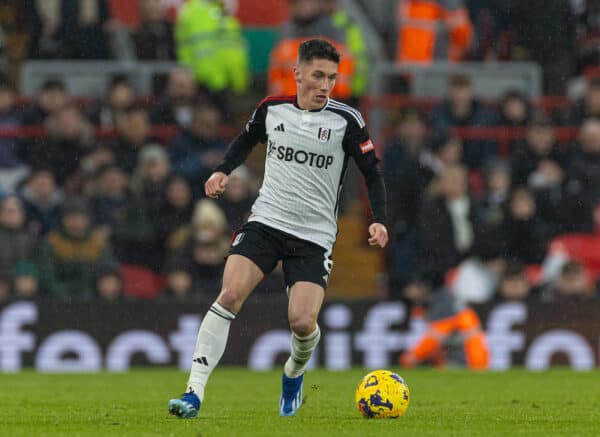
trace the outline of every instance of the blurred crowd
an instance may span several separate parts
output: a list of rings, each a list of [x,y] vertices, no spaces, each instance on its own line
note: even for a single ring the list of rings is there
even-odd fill
[[[533,105],[524,95],[515,91],[508,92],[497,104],[482,101],[475,95],[470,78],[463,75],[450,76],[446,98],[426,112],[414,106],[398,110],[396,122],[382,153],[393,241],[387,256],[392,295],[404,295],[417,283],[429,291],[448,286],[463,304],[484,303],[511,293],[513,281],[503,282],[506,276],[526,275],[530,288],[519,293],[519,298],[539,297],[547,301],[565,298],[596,299],[598,271],[588,269],[576,259],[594,254],[578,253],[574,258],[567,248],[551,251],[552,242],[564,235],[580,235],[593,242],[600,233],[600,79],[590,79],[584,98],[565,109],[549,113]],[[462,139],[456,135],[456,127],[489,127],[524,129],[523,139],[510,140],[506,154],[500,154],[497,142],[492,140]],[[576,130],[575,140],[560,140],[556,132],[563,126]]]
[[[1,138],[0,143],[0,241],[3,248],[0,263],[0,299],[46,295],[69,301],[79,301],[98,296],[108,299],[119,299],[136,292],[136,281],[151,285],[137,297],[168,297],[188,299],[217,292],[231,233],[248,217],[258,186],[256,176],[244,166],[232,173],[226,194],[216,201],[203,198],[203,181],[223,156],[227,143],[221,132],[222,121],[219,109],[198,100],[192,72],[176,68],[170,73],[163,98],[151,106],[139,104],[133,85],[122,77],[115,77],[104,100],[79,105],[67,94],[64,84],[52,78],[44,83],[34,101],[27,105],[16,104],[15,93],[5,80],[0,81],[0,125],[4,128],[44,126],[44,135],[32,138]],[[154,136],[152,125],[169,125],[176,130],[167,138]],[[99,127],[111,127],[116,134],[103,139],[94,135]]]
[[[255,168],[240,167],[232,176],[226,194],[215,202],[203,196],[202,183],[223,156],[227,144],[238,125],[233,118],[248,95],[295,93],[292,69],[300,41],[313,36],[328,37],[344,55],[334,96],[356,106],[368,90],[370,68],[377,59],[420,64],[437,62],[533,60],[543,66],[545,94],[564,94],[569,77],[587,74],[583,97],[562,108],[547,112],[520,91],[510,91],[494,102],[477,97],[471,76],[451,75],[445,99],[428,105],[396,107],[380,152],[388,189],[389,223],[392,239],[386,254],[389,297],[402,297],[421,303],[450,290],[461,306],[504,299],[595,299],[597,274],[564,247],[551,244],[564,234],[575,233],[597,238],[600,225],[600,81],[592,75],[600,63],[600,2],[589,0],[522,1],[390,0],[345,2],[340,0],[289,0],[280,4],[289,12],[288,20],[279,25],[263,81],[250,73],[248,44],[234,9],[239,2],[214,0],[136,0],[138,23],[126,25],[113,15],[117,0],[0,0],[0,69],[10,73],[0,78],[0,130],[16,133],[0,136],[0,242],[0,301],[46,295],[65,300],[144,298],[192,299],[217,292],[230,235],[248,216],[260,182]],[[22,99],[11,76],[16,60],[18,34],[25,35],[21,49],[27,59],[125,59],[175,62],[157,96],[142,95],[126,75],[114,75],[105,93],[92,100],[69,95],[69,83],[49,76],[33,99]],[[525,134],[502,148],[496,139],[457,136],[455,128],[494,127],[521,129]],[[562,126],[577,130],[575,142],[557,134]],[[283,289],[277,274],[274,282],[261,285],[263,291]],[[372,37],[384,42],[379,54]]]
[[[457,62],[464,60],[486,61],[535,61],[543,67],[546,94],[556,95],[564,92],[568,78],[597,67],[600,61],[599,26],[600,6],[596,0],[534,0],[525,3],[519,0],[376,0],[287,0],[274,5],[289,14],[289,20],[279,25],[277,41],[272,49],[268,74],[271,91],[288,90],[288,67],[299,39],[314,36],[326,37],[337,44],[347,62],[342,67],[337,92],[341,97],[358,97],[366,91],[369,67],[378,56],[403,63],[425,64],[438,60]],[[248,55],[240,21],[235,14],[247,0],[27,0],[19,2],[0,0],[0,49],[16,51],[15,34],[23,35],[23,56],[32,59],[104,59],[177,60],[194,71],[198,83],[213,92],[227,90],[242,94],[249,87]],[[121,16],[135,10],[135,22],[124,22]]]

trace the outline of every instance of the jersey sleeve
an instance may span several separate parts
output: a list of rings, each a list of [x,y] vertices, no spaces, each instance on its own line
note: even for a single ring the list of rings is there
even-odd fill
[[[222,162],[215,168],[214,172],[222,172],[228,175],[236,168],[244,162],[257,143],[266,142],[267,138],[265,125],[267,106],[264,100],[256,109],[242,131],[230,144],[227,149]]]
[[[374,222],[385,224],[386,216],[386,194],[384,182],[378,159],[375,152],[375,148],[363,123],[351,121],[347,127],[343,143],[344,150],[348,155],[352,156],[365,179]]]

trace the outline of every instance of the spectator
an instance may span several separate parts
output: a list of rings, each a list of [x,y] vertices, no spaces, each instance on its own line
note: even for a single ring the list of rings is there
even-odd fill
[[[108,97],[106,101],[101,103],[98,107],[93,108],[91,112],[90,120],[97,126],[113,128],[119,127],[122,121],[125,117],[126,110],[134,105],[136,101],[136,93],[135,89],[126,76],[119,75],[112,79],[107,93]]]
[[[443,283],[444,276],[447,270],[457,265],[468,255],[473,244],[478,225],[476,206],[467,191],[467,170],[461,166],[455,166],[446,169],[440,176],[440,194],[425,203],[419,217],[418,241],[420,266],[424,278],[428,280],[436,287]]]
[[[527,186],[534,192],[539,216],[554,227],[556,232],[565,231],[565,214],[561,212],[564,199],[564,186],[568,157],[568,153],[564,151],[556,141],[555,133],[550,120],[543,114],[533,115],[526,140],[517,144],[511,158],[513,173],[513,186]]]
[[[116,141],[111,145],[115,160],[128,174],[132,174],[136,167],[138,162],[138,155],[141,149],[145,146],[156,142],[151,135],[151,126],[147,111],[140,106],[134,106],[127,109],[123,121],[119,127],[119,136]]]
[[[372,57],[368,49],[366,38],[359,24],[340,4],[340,0],[322,0],[321,3],[322,10],[326,15],[330,16],[334,26],[343,32],[346,45],[354,60],[354,71],[352,75],[351,89],[351,93],[354,98],[362,96],[367,90],[370,66],[372,63]]]
[[[224,212],[229,226],[229,234],[237,231],[247,220],[250,214],[255,199],[255,195],[252,189],[252,180],[251,175],[246,166],[242,165],[234,170],[229,176],[227,189],[217,201],[217,203]]]
[[[189,70],[182,68],[177,68],[172,70],[169,74],[165,93],[161,100],[160,104],[153,112],[151,117],[154,124],[174,125],[175,124],[182,128],[187,128],[191,124],[193,116],[193,109],[198,95],[196,86],[193,75]]]
[[[140,23],[139,27],[133,35],[137,58],[141,60],[163,60],[167,61],[175,59],[175,54],[173,28],[172,23],[166,19],[163,7],[160,0],[139,0],[140,16]]]
[[[510,90],[503,96],[499,104],[500,111],[498,123],[499,126],[518,127],[525,127],[529,125],[532,109],[526,97],[522,92],[515,90]]]
[[[345,41],[345,37],[343,29],[336,27],[331,18],[331,13],[337,8],[330,5],[323,6],[321,0],[289,0],[290,12],[290,20],[283,24],[280,33],[280,39],[291,38],[309,38],[319,36],[335,41],[341,42]]]
[[[17,299],[33,299],[39,297],[40,293],[39,270],[38,266],[34,263],[30,261],[19,261],[14,268],[12,278],[12,294]]]
[[[532,288],[527,278],[525,269],[523,264],[519,262],[513,262],[508,264],[500,280],[496,295],[496,301],[529,301],[532,297]]]
[[[228,227],[225,215],[216,202],[211,199],[206,198],[200,200],[195,204],[191,222],[189,225],[179,229],[170,237],[170,245],[175,251],[179,251],[193,238],[201,242],[206,241],[211,242],[223,238],[228,239],[227,232]]]
[[[68,95],[64,83],[57,79],[47,79],[42,85],[36,97],[36,103],[25,111],[23,117],[23,125],[43,125],[48,117],[53,115],[67,104],[68,100]]]
[[[26,181],[20,193],[23,199],[27,217],[28,227],[36,234],[43,236],[50,230],[58,228],[60,221],[60,209],[64,197],[62,191],[57,187],[55,177],[51,171],[42,169],[33,172]]]
[[[394,288],[398,289],[402,288],[404,282],[411,280],[416,270],[416,261],[414,255],[417,243],[417,218],[421,200],[427,187],[433,178],[433,172],[423,161],[424,156],[429,156],[426,151],[427,141],[427,128],[424,117],[416,108],[407,108],[402,111],[395,135],[385,147],[383,160],[384,166],[384,177],[387,189],[389,221],[391,225],[393,244],[389,246],[390,269],[390,285]]]
[[[164,200],[166,187],[169,181],[170,171],[170,163],[168,155],[164,147],[158,144],[152,144],[144,147],[140,152],[138,165],[132,179],[133,192],[138,196],[145,207],[152,215],[158,211]]]
[[[415,224],[417,212],[419,207],[418,203],[422,193],[433,177],[433,173],[430,168],[421,163],[427,151],[427,126],[423,115],[415,108],[407,108],[402,111],[394,136],[385,146],[383,159],[384,167],[384,175],[387,189],[390,220],[393,224],[393,230],[397,227],[408,228]]]
[[[593,211],[600,201],[600,119],[594,118],[587,118],[580,129],[579,138],[579,145],[575,149],[567,168],[564,209],[568,212],[568,230],[578,232],[593,232],[594,228]]]
[[[0,138],[0,186],[6,190],[11,191],[15,188],[16,184],[28,174],[28,169],[21,160],[19,156],[19,144],[15,138]],[[15,94],[6,77],[0,77],[0,128],[17,128],[21,126],[20,115],[15,105]]]
[[[447,134],[452,127],[481,127],[492,126],[497,117],[489,110],[485,108],[475,96],[471,78],[462,74],[457,74],[450,77],[447,98],[438,106],[432,109],[430,115],[431,125],[434,132],[438,133]],[[494,142],[485,140],[466,140],[463,144],[463,162],[471,169],[479,168],[489,159],[495,155],[496,149]]]
[[[16,264],[22,260],[33,260],[36,255],[37,242],[35,234],[26,229],[26,217],[23,203],[20,198],[14,195],[10,195],[3,198],[0,202],[0,247],[2,247],[2,251],[0,251],[0,278],[7,281],[11,276]]]
[[[190,262],[184,261],[172,261],[167,267],[166,272],[167,276],[166,283],[166,288],[163,293],[163,296],[167,298],[173,298],[179,301],[183,301],[188,300],[193,293],[193,283],[192,272],[193,268]]]
[[[110,145],[99,144],[89,150],[81,161],[80,172],[83,179],[83,185],[82,192],[86,192],[87,187],[99,169],[105,165],[114,163],[116,161],[114,150]]]
[[[218,0],[192,0],[187,2],[180,8],[175,26],[176,48],[178,61],[194,72],[196,82],[213,94],[218,94],[228,90],[238,94],[245,92],[248,86],[249,78],[247,51],[239,23],[236,17],[228,14],[224,7],[223,2]],[[197,53],[203,53],[205,56],[198,56]]]
[[[53,1],[41,0],[27,0],[29,3],[27,8],[32,14],[31,45],[29,51],[29,57],[36,58],[96,59],[105,59],[109,58],[108,37],[108,31],[112,25],[106,0],[82,0],[78,1],[68,0]]]
[[[534,189],[539,189],[562,184],[567,158],[560,148],[556,140],[555,132],[550,119],[543,114],[539,113],[533,117],[528,129],[526,140],[516,146],[512,154],[511,161],[513,184],[517,186],[529,186]]]
[[[120,272],[117,266],[113,265],[109,265],[105,266],[101,266],[96,272],[95,285],[96,296],[105,301],[117,302],[122,300],[124,295],[123,288],[123,283]]]
[[[429,173],[428,180],[430,181],[426,191],[427,197],[435,196],[439,191],[438,185],[440,180],[439,177],[446,169],[460,165],[462,161],[463,146],[461,140],[455,137],[438,134],[432,137],[430,151],[425,151],[419,159],[422,164],[426,173]]]
[[[544,292],[544,297],[548,300],[554,301],[562,303],[588,301],[595,300],[597,297],[593,282],[582,264],[576,261],[568,261],[562,268],[560,275],[553,285],[549,289]]]
[[[289,0],[291,19],[282,26],[279,37],[279,41],[271,51],[268,75],[268,82],[269,94],[280,95],[293,95],[296,91],[296,84],[292,68],[297,64],[297,55],[300,44],[307,39],[319,37],[328,39],[336,48],[342,54],[338,68],[338,74],[335,87],[330,95],[334,98],[348,101],[352,96],[352,75],[355,69],[355,61],[352,55],[346,48],[346,32],[340,27],[336,27],[331,16],[324,14],[319,0]]]
[[[90,123],[84,119],[78,107],[70,104],[60,109],[48,119],[46,124],[48,135],[46,140],[42,142],[37,141],[30,144],[24,152],[25,161],[30,164],[33,169],[49,169],[53,174],[59,185],[64,186],[65,190],[69,190],[68,184],[79,169],[80,163],[86,153],[91,149],[95,142],[94,132]]]
[[[165,197],[164,201],[156,213],[151,215],[155,231],[160,242],[163,251],[175,251],[182,244],[180,235],[189,224],[193,215],[194,207],[192,192],[189,182],[185,179],[179,176],[175,176],[170,178],[165,191]]]
[[[403,63],[430,63],[436,60],[452,61],[456,62],[463,59],[471,46],[473,34],[473,27],[467,10],[461,0],[450,1],[446,0],[439,0],[424,2],[417,0],[406,0],[398,2],[398,11],[394,14],[390,14],[400,26],[397,30],[398,34],[396,40],[396,61]]]
[[[97,193],[91,199],[93,215],[96,225],[100,226],[108,234],[116,256],[119,261],[124,264],[135,264],[144,265],[156,269],[161,261],[157,254],[152,251],[147,250],[147,246],[153,242],[152,227],[143,205],[128,189],[129,177],[117,164],[107,164],[99,170],[96,180]]]
[[[495,229],[499,227],[505,218],[507,206],[511,189],[511,168],[507,163],[501,160],[488,161],[484,169],[484,195],[480,202],[481,220],[483,226],[489,229]]]
[[[80,301],[89,300],[94,295],[95,287],[95,271],[100,266],[115,263],[111,247],[106,238],[106,233],[92,231],[89,208],[83,199],[75,198],[65,199],[62,210],[61,229],[51,231],[47,236],[41,254],[40,262],[41,282],[50,296],[63,301]]]
[[[215,107],[205,106],[197,106],[194,110],[191,126],[173,139],[169,148],[169,153],[174,172],[184,176],[191,182],[197,182],[206,180],[214,168],[220,163],[223,158],[226,147],[225,141],[219,136],[220,116],[219,112]]]
[[[510,261],[518,261],[527,264],[538,264],[543,261],[549,241],[552,236],[552,229],[550,225],[538,216],[536,202],[533,193],[526,188],[517,188],[511,195],[507,216],[496,236],[504,244],[504,255]]]
[[[205,198],[197,203],[191,225],[186,232],[187,238],[180,251],[174,254],[170,262],[181,262],[185,260],[192,260],[192,279],[194,292],[204,294],[208,293],[214,294],[219,291],[224,262],[229,244],[226,233],[227,223],[224,214],[214,201]]]
[[[587,118],[596,117],[596,118],[600,117],[600,77],[592,77],[586,81],[586,88],[584,96],[575,103],[570,109],[567,115],[566,123],[570,126],[581,126]]]
[[[194,293],[198,293],[205,296],[211,295],[216,297],[221,287],[221,279],[225,262],[225,258],[227,254],[228,244],[227,238],[218,237],[213,240],[203,239],[196,235],[187,245],[184,249],[184,256],[192,260],[192,285]]]

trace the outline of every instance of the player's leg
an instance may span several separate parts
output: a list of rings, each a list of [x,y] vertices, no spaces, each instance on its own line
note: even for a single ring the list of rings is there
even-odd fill
[[[227,260],[223,276],[223,285],[220,294],[203,319],[198,335],[186,392],[181,399],[172,399],[169,403],[169,412],[181,418],[190,418],[196,416],[204,396],[204,390],[210,375],[220,360],[225,350],[231,323],[235,318],[248,296],[264,276],[263,271],[251,260],[242,255],[232,254]]]
[[[286,283],[289,289],[288,317],[292,333],[291,338],[291,354],[286,362],[282,379],[282,395],[280,401],[280,416],[294,416],[302,404],[302,386],[305,368],[320,340],[320,332],[317,322],[329,276],[333,265],[329,251],[313,243],[293,238],[286,239],[286,257],[282,260]]]
[[[292,333],[291,338],[291,354],[285,364],[282,379],[282,395],[280,399],[280,416],[294,416],[303,402],[302,388],[304,372],[313,352],[320,341],[320,331],[317,323],[317,319],[324,297],[324,289],[320,284],[304,281],[300,281],[293,284],[289,292],[288,317]]]
[[[237,315],[246,299],[263,277],[263,273],[255,263],[246,257],[234,254],[228,257],[223,276],[223,284],[222,289],[217,299],[212,305],[204,318],[200,328],[193,357],[192,368],[187,388],[194,390],[202,400],[206,383],[210,374],[222,357],[226,346],[230,325]]]
[[[321,308],[324,297],[324,290],[322,286],[311,282],[300,281],[295,283],[289,291],[288,318],[292,334],[292,340],[291,355],[286,362],[284,371],[288,377],[295,377],[299,376],[303,373],[310,358],[320,339],[320,331],[317,322],[317,318]]]

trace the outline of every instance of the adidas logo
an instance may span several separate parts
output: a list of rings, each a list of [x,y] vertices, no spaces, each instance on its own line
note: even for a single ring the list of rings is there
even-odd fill
[[[274,128],[274,132],[275,131],[285,132],[284,124],[282,123],[280,124]]]
[[[202,357],[194,359],[193,361],[198,363],[201,364],[209,366],[207,360],[205,356],[202,356]]]

